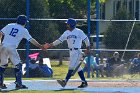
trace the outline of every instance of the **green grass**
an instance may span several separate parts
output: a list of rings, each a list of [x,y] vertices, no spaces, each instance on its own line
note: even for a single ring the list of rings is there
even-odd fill
[[[51,62],[51,64],[54,74],[52,78],[23,78],[23,80],[41,80],[39,79],[43,80],[47,80],[52,79],[50,80],[55,79],[64,79],[67,73],[68,69],[68,64],[67,62],[63,62],[63,65],[59,65],[61,66],[57,65],[60,63],[56,62]],[[76,90],[70,90],[56,91],[46,91],[48,90],[42,91],[34,91],[28,90],[22,91],[24,90],[19,91],[20,90],[16,91],[0,91],[0,93],[57,93],[55,92],[60,93],[86,93],[88,92],[83,92]],[[98,78],[94,77],[93,79],[92,77],[89,79],[96,80],[122,80],[133,79],[131,80],[136,79],[140,79],[140,75],[139,74],[136,74],[132,75],[123,75],[123,77],[118,77],[112,78],[114,77],[108,77],[100,78],[100,77]],[[75,76],[71,77],[71,79],[79,79],[79,77],[77,73]],[[9,80],[15,80],[15,79],[14,77],[10,78],[8,77],[4,79]]]
[[[68,71],[68,62],[63,62],[63,65],[60,65],[59,67],[58,62],[51,62],[53,71],[54,71],[53,79],[64,79]],[[77,73],[75,76],[71,77],[73,79],[79,78],[78,77]]]
[[[51,62],[51,64],[54,74],[52,78],[23,78],[23,80],[39,80],[37,79],[45,80],[52,79],[50,80],[55,79],[64,79],[67,73],[68,69],[68,63],[67,62],[63,62],[63,65],[59,65],[61,66],[57,65],[60,63],[56,62]],[[22,91],[18,90],[18,91],[16,90],[14,91],[2,91],[4,92],[0,91],[0,93],[57,93],[55,92],[60,93],[86,93],[88,92],[83,92],[76,90],[65,90],[61,91],[63,90],[57,91],[45,91],[47,90],[43,91],[38,91],[24,90],[20,90]],[[15,78],[13,77],[6,77],[5,80],[15,80]],[[79,78],[77,74],[76,75],[71,78],[74,79]]]
[[[53,79],[64,79],[67,73],[68,69],[68,62],[63,62],[63,65],[59,66],[58,63],[59,62],[51,62],[52,68],[54,72],[54,73]],[[95,74],[94,76],[96,77],[92,78],[92,77],[86,79],[100,80],[120,80],[129,79],[127,78],[132,79],[140,79],[140,74],[136,74],[132,75],[129,74],[125,75],[118,77],[102,77],[104,78],[100,77],[97,78]],[[72,79],[79,79],[79,77],[77,73],[72,77],[70,78]],[[85,78],[87,76],[85,73]],[[83,63],[82,66],[83,67],[84,67]]]
[[[55,79],[64,79],[67,73],[68,69],[68,62],[63,62],[63,65],[59,65],[59,62],[54,61],[50,63],[52,64],[51,65],[54,73],[53,72],[53,77],[49,78],[42,78],[44,77],[40,78],[23,78],[23,80],[37,80],[38,79],[47,80],[52,79],[50,80]],[[123,75],[123,77],[103,77],[105,78],[97,77],[99,78],[96,77],[92,78],[92,77],[86,79],[100,80],[121,80],[122,78],[122,80],[130,78],[128,79],[140,79],[140,74],[135,74],[133,75]],[[72,79],[79,79],[79,77],[77,73],[75,75],[70,78]],[[15,78],[13,77],[8,78],[10,77],[8,77],[4,79],[9,80],[15,80]],[[10,65],[9,67],[11,68],[13,66]],[[87,76],[85,73],[85,78]],[[83,68],[83,65],[82,66]]]

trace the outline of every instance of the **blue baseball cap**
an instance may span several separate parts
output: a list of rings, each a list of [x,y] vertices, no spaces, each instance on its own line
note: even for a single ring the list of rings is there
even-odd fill
[[[70,25],[71,28],[75,28],[77,23],[75,19],[73,18],[69,18],[65,23]]]
[[[19,15],[17,18],[17,23],[23,25],[24,25],[28,22],[29,22],[26,16],[24,15]]]

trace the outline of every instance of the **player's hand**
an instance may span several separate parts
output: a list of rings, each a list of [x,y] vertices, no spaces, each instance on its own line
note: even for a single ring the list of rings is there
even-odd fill
[[[43,45],[44,49],[47,49],[51,47],[51,44],[47,43],[46,43]]]
[[[45,50],[46,50],[43,45],[41,45],[40,49]]]

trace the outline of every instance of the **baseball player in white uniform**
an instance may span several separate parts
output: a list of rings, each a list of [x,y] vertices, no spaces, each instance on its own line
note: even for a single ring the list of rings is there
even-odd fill
[[[14,67],[16,82],[15,80],[16,88],[17,89],[21,89],[26,88],[28,87],[22,84],[22,64],[20,63],[21,61],[18,53],[16,49],[18,46],[21,40],[24,38],[26,39],[36,46],[42,49],[43,49],[43,46],[41,45],[34,39],[32,37],[29,33],[27,29],[26,30],[25,26],[28,21],[26,16],[24,15],[19,15],[17,18],[17,22],[15,23],[11,23],[7,25],[3,28],[1,29],[0,34],[0,41],[1,41],[1,40],[3,36],[3,40],[2,43],[0,42],[1,43],[1,48],[0,57],[1,61],[0,66],[0,88],[4,89],[7,88],[5,84],[2,82],[4,82],[4,78],[3,74],[5,70],[8,65],[8,58],[10,58],[10,59],[13,64],[15,68]]]
[[[77,28],[76,27],[76,23],[77,23],[75,19],[71,18],[69,18],[66,22],[67,30],[62,34],[60,38],[56,40],[52,43],[51,42],[50,47],[53,46],[55,46],[61,43],[65,40],[67,40],[68,46],[70,53],[70,59],[68,72],[66,77],[65,80],[57,80],[59,84],[63,87],[65,87],[66,84],[70,78],[72,73],[75,68],[80,62],[80,60],[82,56],[82,49],[81,51],[82,41],[86,42],[85,43],[88,50],[90,46],[89,38],[88,40],[88,38],[83,31]],[[83,88],[88,86],[87,81],[86,81],[81,67],[78,68],[78,73],[82,81],[82,83],[79,87],[78,85],[78,88]]]

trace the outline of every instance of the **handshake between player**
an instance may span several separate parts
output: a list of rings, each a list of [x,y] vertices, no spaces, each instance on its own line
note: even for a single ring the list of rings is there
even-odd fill
[[[55,45],[53,45],[53,43],[48,44],[50,43],[48,43],[44,43],[46,44],[42,45],[43,47],[42,51],[43,49],[47,49]],[[88,55],[90,54],[90,47],[87,47],[85,51],[85,54]]]
[[[53,44],[46,43],[43,45],[44,49],[47,49],[53,46]]]

